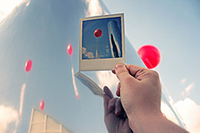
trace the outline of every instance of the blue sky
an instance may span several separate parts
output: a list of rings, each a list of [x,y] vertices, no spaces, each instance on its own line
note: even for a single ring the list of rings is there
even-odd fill
[[[122,1],[108,0],[102,0],[107,7],[111,13],[125,12],[125,33],[129,40],[136,50],[143,45],[150,44],[156,46],[160,51],[162,55],[161,62],[157,68],[155,68],[160,74],[164,87],[167,88],[175,103],[185,102],[185,107],[189,106],[186,101],[187,98],[195,102],[196,106],[195,109],[198,110],[200,109],[200,96],[199,98],[200,90],[199,78],[200,70],[199,72],[200,65],[199,60],[200,54],[199,49],[200,51],[200,8],[199,10],[200,3],[198,0],[194,0],[190,1],[186,0],[166,0],[168,1],[154,0],[149,1],[147,0],[126,0]],[[190,122],[195,121],[200,122],[196,119],[200,116],[194,112],[193,113],[196,118]],[[188,111],[183,112],[184,108],[179,108],[180,112],[183,114]],[[196,125],[198,128],[198,132],[200,131],[200,127]],[[115,3],[115,6],[112,4]]]
[[[76,73],[78,70],[78,52],[79,18],[87,16],[105,14],[104,8],[107,8],[110,13],[124,13],[125,17],[125,33],[127,38],[126,43],[133,46],[136,50],[143,45],[150,44],[156,46],[160,51],[162,55],[161,63],[156,69],[160,74],[163,83],[163,87],[167,89],[174,100],[173,104],[176,106],[184,121],[190,130],[195,133],[200,131],[199,123],[200,117],[199,113],[200,109],[200,100],[199,96],[200,92],[199,75],[200,75],[198,57],[200,57],[200,33],[200,12],[198,0],[194,0],[190,1],[186,0],[170,0],[166,1],[154,0],[150,1],[146,0],[102,0],[105,6],[101,7],[98,0],[89,1],[82,2],[73,0],[69,2],[63,1],[63,4],[56,1],[52,2],[47,0],[39,3],[35,1],[31,3],[27,2],[23,7],[21,12],[14,12],[13,16],[19,16],[15,18],[8,17],[8,23],[0,23],[5,25],[1,30],[7,30],[3,34],[1,49],[0,58],[1,65],[0,72],[3,77],[0,77],[0,109],[6,112],[2,115],[9,116],[3,123],[9,123],[15,121],[15,125],[19,126],[17,132],[27,132],[32,107],[39,107],[40,100],[45,100],[45,112],[55,117],[56,119],[75,131],[94,131],[105,132],[106,130],[103,121],[102,99],[94,95],[78,81],[76,82],[81,99],[77,100],[74,93],[71,74],[72,67]],[[102,77],[109,77],[113,82],[108,82],[98,78],[100,85],[115,86],[117,80],[107,73],[101,73],[97,73],[95,78]],[[27,84],[24,94],[24,103],[23,107],[22,118],[20,118],[18,113],[20,102],[20,96],[23,84]],[[29,59],[33,59],[33,69],[28,73],[24,73],[24,64]],[[66,49],[69,43],[74,47],[74,53],[72,57],[67,54]],[[136,55],[129,50],[127,60],[135,60]],[[0,9],[4,14],[8,14],[6,10]],[[12,24],[10,27],[11,31],[5,26]],[[7,128],[5,124],[0,131]],[[75,15],[69,13],[73,10]],[[88,126],[93,125],[91,130]],[[9,38],[13,38],[15,43]],[[7,41],[8,45],[3,44]],[[98,112],[98,115],[92,111]],[[84,7],[88,4],[88,8]],[[18,30],[19,26],[22,29]],[[78,12],[80,10],[85,12]],[[6,111],[8,108],[10,112]],[[3,5],[9,5],[8,3]]]
[[[83,21],[83,30],[82,34],[83,36],[82,47],[86,48],[87,52],[89,52],[93,54],[95,59],[96,57],[96,49],[98,49],[98,54],[99,58],[111,58],[111,54],[110,50],[109,39],[107,23],[112,20],[117,22],[118,24],[119,29],[121,29],[121,18],[119,17],[114,17],[116,18],[101,19],[85,21]],[[102,36],[98,38],[97,39],[94,35],[94,31],[97,29],[101,29],[102,31]],[[97,46],[94,46],[95,45]]]
[[[147,44],[151,44],[155,46],[160,50],[162,55],[162,59],[160,65],[155,69],[160,72],[160,74],[164,82],[172,96],[175,101],[182,99],[181,93],[187,85],[191,83],[195,84],[193,88],[189,97],[193,98],[200,105],[200,99],[198,98],[199,90],[200,85],[198,84],[200,71],[197,70],[200,66],[200,63],[198,63],[198,58],[200,55],[199,51],[200,47],[199,42],[200,44],[200,16],[199,18],[200,9],[198,8],[199,2],[195,1],[180,0],[176,1],[161,1],[157,0],[149,1],[142,0],[142,1],[137,0],[129,1],[129,0],[121,2],[119,1],[115,1],[115,6],[111,6],[114,1],[115,0],[103,1],[106,4],[111,13],[124,12],[125,14],[125,29],[126,35],[133,46],[136,50],[143,45]],[[185,79],[185,82],[181,84],[181,81]]]

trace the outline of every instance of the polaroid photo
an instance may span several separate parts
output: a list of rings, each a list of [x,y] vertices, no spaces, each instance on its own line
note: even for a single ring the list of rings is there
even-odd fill
[[[104,93],[102,89],[92,80],[81,72],[82,71],[93,71],[110,70],[114,70],[115,65],[118,63],[125,63],[125,45],[124,24],[124,14],[116,14],[112,15],[106,15],[93,17],[85,18],[80,19],[79,51],[79,72],[74,76],[80,81],[94,93],[94,94],[102,97]]]
[[[79,50],[79,71],[89,71],[108,70],[114,70],[115,65],[118,63],[125,63],[125,45],[124,24],[124,15],[122,14],[115,14],[111,15],[106,15],[93,17],[85,18],[80,19],[80,23]]]

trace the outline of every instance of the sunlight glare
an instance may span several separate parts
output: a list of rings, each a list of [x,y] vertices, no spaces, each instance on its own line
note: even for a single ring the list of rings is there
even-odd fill
[[[6,16],[7,18],[8,14],[10,14],[14,8],[22,2],[22,0],[0,0],[0,23],[2,19],[3,20]]]

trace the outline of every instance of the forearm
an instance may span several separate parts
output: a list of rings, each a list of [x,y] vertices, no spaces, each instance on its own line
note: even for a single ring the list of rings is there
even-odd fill
[[[165,118],[161,115],[147,115],[149,116],[141,117],[142,119],[138,121],[130,118],[129,120],[129,124],[131,128],[134,132],[135,133],[189,133],[189,132],[169,120]],[[135,117],[135,118],[139,118],[139,117]]]

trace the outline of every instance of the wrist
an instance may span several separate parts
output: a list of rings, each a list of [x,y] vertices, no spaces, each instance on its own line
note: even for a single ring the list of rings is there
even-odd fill
[[[156,111],[148,112],[141,112],[129,114],[127,115],[129,120],[129,125],[134,132],[139,132],[144,131],[148,129],[148,127],[155,126],[156,123],[157,125],[157,122],[164,118],[165,119],[162,114],[160,110]]]
[[[137,133],[144,133],[148,132],[159,133],[163,132],[161,133],[190,133],[183,128],[177,125],[164,117],[163,117],[162,113],[157,113],[155,114],[149,114],[142,117],[142,116],[135,117],[135,119],[130,116],[128,116],[129,120],[129,125],[132,130]]]

